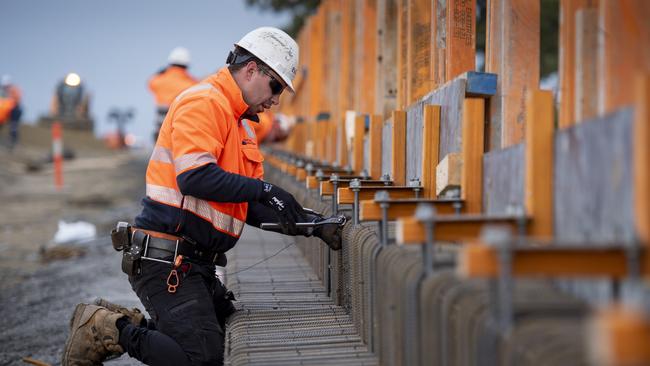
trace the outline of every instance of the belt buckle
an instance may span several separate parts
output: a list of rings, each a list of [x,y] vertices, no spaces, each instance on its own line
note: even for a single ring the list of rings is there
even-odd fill
[[[148,248],[151,236],[149,234],[145,234],[145,248],[143,254],[141,258],[145,260],[153,261],[163,263],[174,265],[175,262],[178,255],[178,248],[180,243],[180,239],[175,240],[175,244],[174,255],[172,261],[168,261],[156,258],[150,257],[148,255]]]

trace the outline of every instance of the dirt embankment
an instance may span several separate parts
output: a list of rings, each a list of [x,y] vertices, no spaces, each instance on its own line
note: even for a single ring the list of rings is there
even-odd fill
[[[146,152],[133,152],[109,150],[88,132],[64,131],[65,154],[74,157],[64,161],[63,168],[64,187],[58,191],[54,184],[54,172],[51,160],[51,141],[49,129],[25,125],[21,129],[21,142],[12,152],[0,143],[0,254],[0,290],[12,287],[42,267],[49,260],[82,254],[84,249],[77,250],[55,245],[52,241],[61,219],[67,222],[84,221],[95,224],[98,236],[105,236],[118,219],[132,219],[137,213],[140,198],[144,195],[144,176],[147,158]],[[7,131],[0,131],[0,139],[4,139]]]

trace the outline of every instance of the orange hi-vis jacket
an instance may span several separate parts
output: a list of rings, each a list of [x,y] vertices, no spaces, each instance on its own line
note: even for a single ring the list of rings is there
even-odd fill
[[[185,68],[177,66],[169,66],[161,72],[152,77],[149,81],[149,88],[153,94],[157,105],[160,107],[169,107],[176,97],[184,90],[197,83],[197,80],[190,75]]]
[[[218,72],[180,94],[172,104],[160,130],[160,134],[149,162],[146,175],[146,197],[143,201],[143,211],[136,219],[135,226],[191,238],[207,250],[224,253],[234,246],[241,233],[247,218],[248,202],[257,201],[262,193],[263,157],[258,147],[254,130],[242,115],[248,107],[243,98],[241,91],[227,68],[222,68]]]

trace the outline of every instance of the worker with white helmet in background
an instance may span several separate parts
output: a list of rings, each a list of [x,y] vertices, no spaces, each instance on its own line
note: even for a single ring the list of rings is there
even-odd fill
[[[160,127],[174,98],[184,90],[197,83],[197,81],[188,71],[191,60],[190,53],[185,47],[176,47],[170,53],[167,60],[168,65],[151,77],[148,83],[149,88],[155,98],[156,108],[156,114],[154,131],[153,136],[155,144]]]
[[[226,252],[237,243],[245,223],[259,228],[263,222],[279,222],[282,233],[289,235],[317,236],[335,251],[341,248],[341,228],[336,224],[325,224],[312,228],[298,227],[295,222],[315,222],[324,218],[314,211],[304,209],[289,192],[263,180],[263,157],[258,148],[254,130],[249,124],[257,120],[256,115],[278,104],[280,96],[285,89],[293,90],[292,81],[296,75],[299,53],[298,45],[288,34],[276,28],[264,27],[251,31],[238,42],[227,58],[228,65],[176,97],[162,125],[146,174],[146,196],[143,201],[143,208],[133,227],[120,222],[112,234],[114,248],[124,251],[122,266],[133,288],[152,318],[148,322],[137,309],[127,309],[101,299],[96,305],[78,304],[71,322],[71,332],[63,354],[63,365],[88,363],[99,364],[107,357],[125,352],[148,365],[219,365],[223,363],[225,319],[235,311],[232,294],[228,292],[215,274],[215,265],[226,266]]]

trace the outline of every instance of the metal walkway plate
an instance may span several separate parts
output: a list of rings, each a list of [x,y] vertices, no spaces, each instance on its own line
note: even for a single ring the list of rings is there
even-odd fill
[[[328,296],[320,278],[316,275],[298,247],[292,244],[293,238],[252,228],[247,226],[241,239],[229,253],[229,260],[225,277],[228,288],[233,291],[237,299],[235,303],[238,310],[228,321],[225,340],[225,365],[378,365],[378,360],[363,342],[350,316]]]

